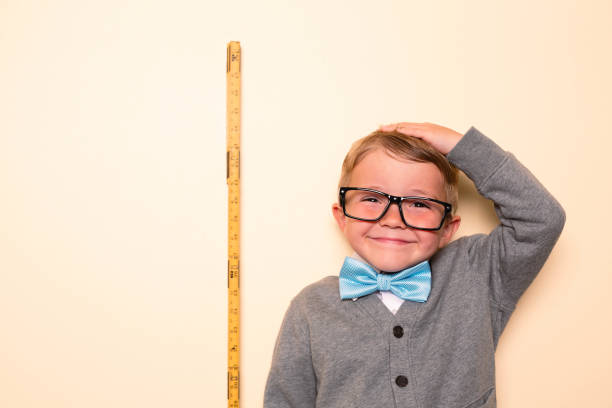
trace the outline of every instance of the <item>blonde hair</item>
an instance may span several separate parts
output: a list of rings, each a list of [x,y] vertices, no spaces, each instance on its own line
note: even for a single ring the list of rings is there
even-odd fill
[[[339,186],[348,186],[352,172],[359,162],[371,151],[381,148],[391,156],[400,159],[418,162],[428,162],[434,164],[440,171],[445,181],[446,199],[452,206],[452,211],[454,215],[458,201],[458,169],[448,161],[445,156],[423,140],[394,131],[387,132],[375,131],[353,143],[343,162]]]

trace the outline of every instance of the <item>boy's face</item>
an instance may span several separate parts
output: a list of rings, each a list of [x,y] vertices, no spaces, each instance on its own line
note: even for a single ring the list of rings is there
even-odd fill
[[[357,254],[377,269],[388,272],[395,272],[417,264],[428,259],[439,249],[449,243],[460,222],[460,218],[454,215],[439,231],[423,231],[406,226],[401,219],[398,206],[391,204],[384,217],[377,221],[362,221],[346,217],[340,205],[336,202],[332,207],[333,214],[340,228]],[[353,170],[348,187],[358,187],[375,189],[395,196],[418,196],[447,201],[443,175],[433,163],[423,163],[398,160],[390,156],[383,149],[376,149],[366,155]]]

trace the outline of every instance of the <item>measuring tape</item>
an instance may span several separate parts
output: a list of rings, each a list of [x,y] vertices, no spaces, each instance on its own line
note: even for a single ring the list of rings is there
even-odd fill
[[[241,121],[240,117],[241,109],[241,51],[239,42],[233,41],[228,43],[227,50],[227,67],[226,71],[227,83],[227,93],[226,97],[227,105],[227,154],[226,159],[228,194],[228,374],[227,382],[228,408],[239,408],[240,386],[240,139]]]

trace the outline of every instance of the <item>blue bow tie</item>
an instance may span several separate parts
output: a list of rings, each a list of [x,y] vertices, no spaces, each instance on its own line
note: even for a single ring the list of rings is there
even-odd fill
[[[350,257],[346,257],[340,273],[339,279],[340,295],[342,299],[352,299],[367,295],[378,290],[385,291],[390,291],[397,296],[403,299],[419,302],[425,302],[429,295],[431,288],[431,273],[428,261],[424,261],[412,267],[393,274],[385,274],[377,273],[370,265]]]

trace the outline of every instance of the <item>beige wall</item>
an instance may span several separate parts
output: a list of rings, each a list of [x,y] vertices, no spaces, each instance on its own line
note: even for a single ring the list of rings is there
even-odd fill
[[[605,1],[456,1],[309,2],[93,1],[68,0],[48,2],[5,0],[0,3],[0,393],[0,407],[214,407],[226,405],[226,298],[225,49],[228,40],[240,40],[243,47],[243,342],[242,399],[244,408],[260,406],[275,337],[288,302],[303,286],[336,271],[348,250],[329,213],[342,158],[350,143],[382,123],[404,120],[436,122],[465,132],[472,124],[519,157],[566,207],[569,222],[546,267],[522,299],[496,352],[499,407],[612,407],[610,392],[611,337],[610,254],[609,175],[612,50],[612,3]],[[490,229],[495,223],[490,206],[463,183],[461,235]]]

